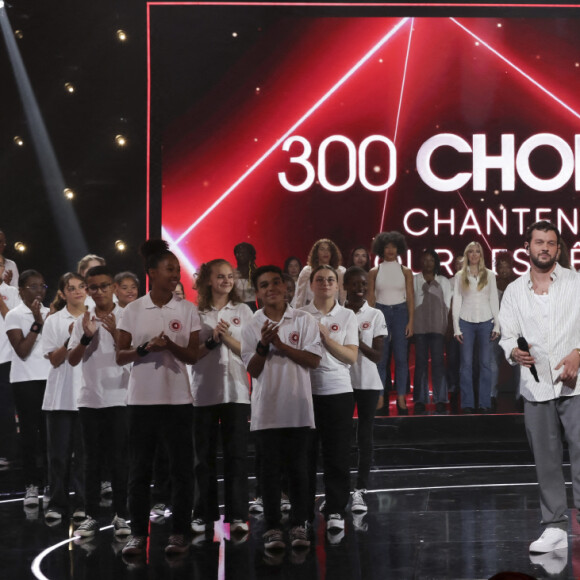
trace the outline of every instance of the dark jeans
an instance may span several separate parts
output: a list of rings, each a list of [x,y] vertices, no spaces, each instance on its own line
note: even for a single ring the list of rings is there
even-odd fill
[[[194,516],[209,522],[220,518],[218,497],[217,464],[218,435],[221,431],[224,470],[225,514],[224,521],[230,522],[236,519],[246,520],[248,516],[248,494],[247,453],[249,428],[248,419],[251,405],[238,403],[229,403],[194,408],[194,437],[195,459],[194,465],[195,487]]]
[[[42,486],[47,480],[46,425],[42,407],[46,385],[45,379],[12,383],[14,401],[18,415],[21,440],[24,481],[26,485],[32,484]],[[42,467],[38,469],[37,464],[38,458]]]
[[[326,503],[325,510],[326,514],[340,514],[344,516],[350,493],[350,446],[353,421],[354,399],[353,392],[331,395],[313,395],[316,430],[312,436],[311,447],[309,454],[310,490],[309,504],[310,516],[314,515],[314,505],[316,492],[317,464],[320,444],[322,450],[323,470],[323,478]]]
[[[407,385],[409,376],[408,361],[408,340],[405,334],[405,330],[409,320],[408,308],[406,303],[399,304],[390,306],[376,303],[376,307],[383,312],[389,334],[383,342],[383,352],[381,360],[377,365],[383,386],[385,384],[390,351],[392,351],[395,363],[395,374],[394,381],[398,395],[405,395],[407,391]]]
[[[169,462],[167,450],[163,441],[158,440],[154,455],[153,474],[153,487],[151,493],[151,500],[153,504],[161,503],[166,505],[170,503],[171,491],[171,484],[169,472]]]
[[[84,407],[79,408],[82,429],[85,457],[84,466],[85,488],[85,507],[87,514],[96,519],[99,513],[101,472],[100,460],[102,447],[108,451],[112,476],[111,480],[113,491],[113,509],[119,517],[127,518],[127,407],[117,406],[96,409]]]
[[[49,472],[50,496],[49,509],[55,509],[62,513],[67,513],[69,504],[69,489],[75,492],[74,507],[85,507],[83,470],[84,452],[79,413],[78,411],[45,411],[47,430],[47,441]]]
[[[354,389],[353,393],[357,408],[358,419],[356,432],[358,451],[358,471],[356,489],[368,489],[368,484],[370,471],[373,459],[373,432],[375,413],[378,401],[381,391],[375,390],[368,390]]]
[[[429,353],[431,357],[432,381],[433,385],[433,399],[435,403],[447,403],[447,391],[445,377],[444,348],[444,338],[443,334],[437,333],[425,333],[423,334],[415,334],[415,352],[416,356],[415,363],[414,386],[414,402],[429,403]]]
[[[11,454],[11,447],[16,438],[15,408],[12,390],[9,378],[11,362],[7,362],[0,364],[0,457],[8,458]]]
[[[311,429],[305,428],[288,428],[257,430],[253,433],[261,452],[261,482],[263,494],[264,514],[266,529],[275,529],[280,527],[280,518],[281,478],[284,467],[287,471],[289,480],[289,497],[291,502],[290,525],[304,525],[307,519],[308,483],[308,474],[307,459]]]
[[[150,504],[150,486],[153,472],[154,452],[159,440],[164,441],[164,447],[159,448],[161,452],[166,450],[169,456],[169,466],[172,496],[171,501],[173,515],[172,519],[173,533],[188,535],[192,509],[193,481],[192,459],[193,455],[192,426],[193,405],[128,405],[129,419],[129,463],[130,467],[128,491],[132,533],[138,536],[148,536]]]

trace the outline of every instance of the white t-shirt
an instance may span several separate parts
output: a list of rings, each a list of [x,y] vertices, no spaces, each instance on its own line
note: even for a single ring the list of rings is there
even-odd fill
[[[297,308],[301,308],[310,303],[313,299],[313,293],[311,289],[310,277],[312,272],[312,267],[308,265],[301,270],[296,285],[296,290],[293,302],[293,307]],[[346,298],[346,291],[344,290],[343,283],[344,274],[346,270],[344,266],[340,266],[336,269],[338,277],[338,288],[334,298],[341,304],[343,304]]]
[[[317,395],[331,395],[352,392],[352,387],[349,369],[350,365],[342,362],[329,353],[322,342],[322,359],[318,368],[310,371],[312,382],[312,394]],[[324,315],[311,303],[302,309],[310,314],[320,323],[327,327],[330,331],[330,338],[341,345],[359,345],[357,318],[352,311],[341,306],[335,301],[335,305],[331,311]]]
[[[82,379],[80,392],[78,400],[78,406],[96,409],[118,406],[125,406],[127,402],[127,386],[129,378],[129,369],[125,366],[119,366],[116,362],[116,347],[112,336],[102,325],[100,319],[94,318],[98,328],[90,343],[85,349],[82,360]],[[71,350],[79,344],[83,334],[82,317],[79,317],[75,322],[68,348]],[[116,305],[112,312],[118,326],[125,310]],[[90,308],[89,312],[91,317],[95,316],[95,308]]]
[[[383,313],[379,310],[372,307],[365,301],[363,305],[355,314],[357,321],[360,341],[371,347],[375,337],[388,335],[387,327]],[[380,378],[377,365],[363,354],[359,347],[357,362],[350,367],[350,371],[351,381],[353,389],[366,390],[383,390],[383,385]]]
[[[279,351],[272,344],[260,376],[252,380],[251,413],[251,430],[302,427],[315,428],[310,374],[308,369],[294,362]],[[278,325],[278,334],[282,342],[296,348],[321,356],[322,352],[320,336],[318,325],[310,314],[288,307]],[[267,318],[261,308],[242,329],[241,358],[247,367],[255,353],[257,344],[261,337],[261,329]]]
[[[191,333],[201,330],[201,324],[196,305],[175,295],[167,304],[160,308],[153,303],[149,293],[125,306],[123,318],[117,328],[131,334],[133,348],[138,347],[163,332],[174,342],[182,347],[188,347]],[[188,372],[185,364],[167,350],[152,352],[134,362],[129,382],[128,405],[177,405],[193,403]]]
[[[13,288],[18,288],[19,272],[17,266],[15,262],[9,259],[5,258],[5,273],[11,271],[13,274],[10,284]]]
[[[31,351],[27,358],[22,360],[12,348],[11,359],[10,382],[12,383],[36,380],[46,380],[50,368],[50,364],[44,357],[42,346],[42,333],[39,333]],[[25,337],[29,334],[31,326],[34,322],[34,314],[23,302],[8,312],[5,319],[6,331],[20,329]],[[45,320],[49,312],[48,307],[42,306],[41,309],[42,318]]]
[[[210,351],[194,365],[190,366],[192,373],[192,393],[194,406],[206,406],[227,403],[250,403],[249,385],[247,373],[241,358],[223,343],[219,346]],[[213,308],[208,311],[198,312],[201,320],[200,344],[211,336],[219,321],[223,320],[228,323],[232,338],[241,342],[242,327],[254,316],[251,310],[245,303],[235,304],[229,303],[220,310]]]
[[[74,367],[69,364],[67,359],[57,367],[50,366],[42,409],[46,411],[75,411],[79,409],[77,404],[82,380],[82,369],[80,364]],[[70,337],[69,328],[77,319],[65,308],[48,317],[43,329],[43,339],[42,343],[44,356],[48,358],[48,354],[55,351],[64,345],[65,341]]]
[[[6,333],[5,318],[0,314],[0,364],[6,363],[10,361],[12,357],[12,348]],[[15,288],[3,282],[0,285],[0,294],[9,310],[11,310],[19,304],[21,303],[18,290]]]

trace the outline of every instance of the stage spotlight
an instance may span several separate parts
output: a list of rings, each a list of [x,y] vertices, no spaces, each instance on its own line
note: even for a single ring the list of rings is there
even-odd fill
[[[121,240],[117,240],[115,243],[115,246],[118,252],[124,252],[127,248],[126,244],[125,242]]]
[[[74,85],[72,83],[68,82],[64,85],[65,90],[69,93],[74,93],[76,89]]]
[[[117,39],[121,42],[125,42],[127,39],[127,35],[125,31],[121,29],[118,29],[116,33]]]
[[[63,191],[64,196],[68,199],[70,200],[74,199],[75,195],[74,191],[73,190],[69,188],[65,188]]]
[[[116,144],[120,147],[125,147],[127,144],[127,138],[124,136],[120,134],[118,134],[117,136],[116,134],[115,140]]]
[[[14,244],[14,249],[19,252],[22,253],[24,253],[27,249],[26,245],[22,242],[19,242],[19,241]]]
[[[19,136],[15,136],[13,139],[13,141],[17,146],[21,147],[25,144],[24,143],[23,139]]]

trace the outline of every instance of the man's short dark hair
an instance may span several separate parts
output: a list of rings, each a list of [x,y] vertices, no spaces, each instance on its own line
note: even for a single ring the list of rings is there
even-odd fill
[[[257,284],[259,277],[266,273],[273,273],[278,274],[283,279],[283,274],[282,269],[275,265],[264,265],[266,266],[261,266],[256,269],[252,274],[252,284],[254,288],[257,288]]]
[[[107,276],[113,281],[114,280],[114,276],[108,266],[101,265],[95,266],[89,269],[85,274],[85,280],[91,277],[102,276],[102,275]]]
[[[556,233],[557,237],[557,242],[559,246],[561,239],[560,232],[556,226],[551,222],[547,220],[540,220],[528,226],[525,232],[525,242],[529,244],[531,240],[533,233],[536,230],[545,232],[552,231]]]

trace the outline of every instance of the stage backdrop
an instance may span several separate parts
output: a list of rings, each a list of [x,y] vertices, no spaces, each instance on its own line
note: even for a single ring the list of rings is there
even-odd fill
[[[190,275],[201,262],[221,256],[233,261],[233,246],[244,240],[257,247],[257,264],[282,263],[287,256],[296,255],[304,261],[313,242],[322,237],[334,239],[347,259],[351,249],[361,244],[369,247],[376,232],[395,229],[405,233],[410,249],[404,261],[417,270],[422,248],[436,247],[445,266],[473,239],[483,243],[488,266],[494,251],[521,249],[524,226],[540,218],[555,220],[572,249],[572,261],[580,267],[578,201],[580,182],[580,25],[577,8],[471,9],[464,6],[425,9],[415,6],[310,5],[302,6],[265,2],[256,4],[182,3],[149,5],[150,144],[152,208],[160,199],[162,234],[175,248]],[[516,271],[526,271],[524,251],[516,253]]]

